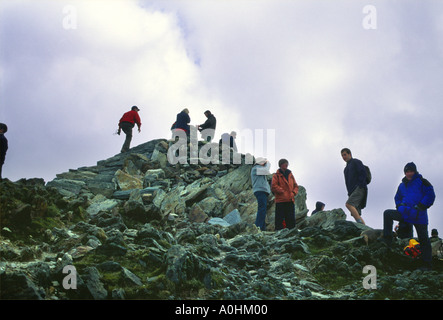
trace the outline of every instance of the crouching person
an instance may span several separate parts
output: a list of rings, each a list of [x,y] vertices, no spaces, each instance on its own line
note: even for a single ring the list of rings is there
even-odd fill
[[[406,165],[404,169],[405,176],[399,186],[394,199],[397,210],[386,210],[384,213],[384,224],[383,238],[384,242],[390,245],[392,241],[392,229],[394,220],[406,223],[413,224],[416,230],[422,253],[422,259],[424,263],[424,270],[431,270],[432,255],[431,246],[428,235],[428,220],[427,209],[431,207],[435,200],[435,195],[433,187],[429,181],[425,179],[418,172],[415,164],[412,162]]]

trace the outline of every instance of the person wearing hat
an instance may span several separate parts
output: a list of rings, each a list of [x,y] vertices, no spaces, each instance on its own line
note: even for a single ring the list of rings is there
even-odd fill
[[[415,227],[422,252],[422,259],[424,263],[424,270],[431,269],[432,254],[431,247],[428,235],[428,216],[427,211],[433,204],[435,200],[435,195],[434,188],[428,180],[424,179],[422,175],[418,173],[416,165],[410,161],[404,168],[404,172],[405,176],[399,186],[394,198],[396,206],[396,210],[385,210],[383,217],[383,241],[390,247],[392,240],[392,229],[394,220],[406,223],[411,224]]]
[[[443,251],[443,244],[442,240],[438,235],[438,230],[434,228],[434,229],[431,230],[431,237],[429,238],[431,245],[432,251],[432,255],[434,258],[434,256],[438,257],[442,255]]]
[[[324,211],[325,205],[325,204],[319,201],[317,201],[316,204],[316,208],[311,214],[311,216],[317,213],[318,212]]]
[[[256,160],[254,165],[251,170],[251,177],[253,192],[257,200],[257,204],[258,206],[256,219],[255,224],[258,227],[263,231],[266,231],[266,225],[265,220],[266,216],[267,206],[268,197],[271,191],[268,181],[266,177],[271,173],[269,171],[270,167],[270,163],[264,158],[259,157]]]
[[[204,112],[204,113],[207,118],[207,119],[204,124],[198,126],[198,129],[201,133],[201,131],[205,130],[207,135],[205,135],[206,137],[206,141],[210,143],[215,134],[216,124],[216,120],[215,116],[211,113],[212,112],[208,110]]]
[[[122,147],[121,152],[122,153],[129,151],[130,145],[130,143],[132,139],[132,130],[136,123],[138,127],[138,132],[141,132],[141,122],[140,117],[138,113],[140,110],[137,106],[133,106],[130,111],[124,113],[118,124],[119,128],[117,133],[120,135],[122,129],[125,134],[126,134],[126,138]]]
[[[434,229],[431,230],[431,239],[435,239],[439,240],[440,238],[438,236],[438,230],[434,228]]]

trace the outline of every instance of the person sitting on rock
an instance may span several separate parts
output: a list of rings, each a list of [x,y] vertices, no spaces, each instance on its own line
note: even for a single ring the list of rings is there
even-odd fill
[[[316,209],[312,212],[311,216],[318,212],[324,211],[325,205],[325,204],[319,201],[317,201],[316,204]]]
[[[219,145],[222,146],[226,146],[233,149],[236,153],[238,151],[237,146],[235,141],[237,133],[234,131],[233,130],[230,134],[226,133],[223,133],[219,142]]]
[[[205,131],[205,135],[202,134],[204,139],[205,137],[207,142],[211,142],[211,141],[215,134],[216,124],[216,120],[215,116],[211,113],[212,112],[208,110],[204,112],[204,113],[207,118],[207,119],[203,124],[198,126],[198,129],[200,132]]]
[[[431,246],[428,234],[428,216],[427,211],[433,204],[435,200],[435,193],[433,187],[429,181],[425,179],[417,171],[416,165],[412,161],[404,167],[405,176],[399,186],[394,198],[397,210],[384,210],[383,221],[384,230],[383,235],[383,241],[390,247],[392,240],[392,229],[394,220],[413,224],[416,230],[422,253],[422,257],[424,264],[423,269],[431,269],[432,255]]]
[[[177,114],[176,121],[174,124],[173,129],[178,130],[180,130],[185,131],[188,137],[190,133],[190,126],[189,124],[191,121],[189,114],[189,110],[186,108],[184,108],[181,112]]]

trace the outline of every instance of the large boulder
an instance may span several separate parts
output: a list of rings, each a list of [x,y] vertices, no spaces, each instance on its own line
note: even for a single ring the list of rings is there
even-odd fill
[[[334,209],[329,211],[324,211],[318,212],[310,216],[305,219],[304,227],[312,227],[317,226],[327,230],[331,230],[335,228],[335,221],[346,220],[346,216],[345,212],[341,209]]]

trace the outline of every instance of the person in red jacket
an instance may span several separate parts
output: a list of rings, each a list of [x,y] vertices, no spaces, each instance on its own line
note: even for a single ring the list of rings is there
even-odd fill
[[[288,161],[282,158],[279,162],[279,168],[275,174],[273,175],[271,189],[275,196],[276,207],[275,208],[275,230],[277,231],[283,229],[285,224],[288,229],[295,228],[296,224],[295,217],[295,196],[297,195],[299,187],[292,173],[288,168]]]
[[[126,134],[126,138],[120,153],[123,153],[129,151],[130,143],[132,139],[132,130],[136,123],[138,127],[138,132],[141,132],[141,121],[138,113],[139,109],[137,106],[132,106],[131,111],[125,112],[119,122],[119,128],[117,133],[120,135],[122,129],[125,134]]]

